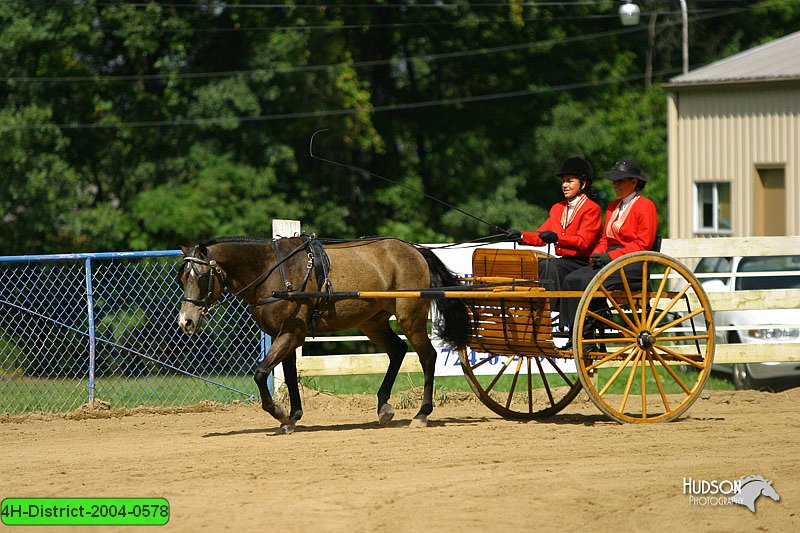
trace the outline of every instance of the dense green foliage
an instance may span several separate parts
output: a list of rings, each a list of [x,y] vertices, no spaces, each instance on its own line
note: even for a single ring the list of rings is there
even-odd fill
[[[89,0],[4,0],[0,7],[0,254],[168,248],[223,234],[270,235],[272,218],[293,218],[325,237],[391,235],[419,242],[469,240],[496,232],[491,227],[408,189],[427,193],[501,227],[536,228],[559,193],[554,173],[564,158],[582,154],[601,172],[622,157],[636,158],[652,179],[646,193],[666,210],[666,97],[660,84],[680,72],[680,14],[677,0],[642,0],[643,25],[623,28],[617,18],[617,0],[545,2],[388,1],[285,5],[259,0],[168,0],[134,2]],[[793,31],[800,25],[800,1],[689,0],[691,64],[694,68]],[[327,163],[309,156],[311,134],[323,129],[314,142],[314,153],[345,165]],[[398,185],[352,169],[352,165],[394,180]],[[607,202],[611,188],[599,182]]]

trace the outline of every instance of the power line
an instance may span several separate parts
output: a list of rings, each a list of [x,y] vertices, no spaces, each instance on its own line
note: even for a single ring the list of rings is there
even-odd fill
[[[205,6],[194,3],[135,2],[127,2],[126,5],[134,7],[149,7],[155,5],[167,8],[177,8],[200,9],[211,11],[219,11],[227,9],[279,9],[284,10],[307,9],[324,10],[337,9],[393,9],[406,10],[429,9],[445,9],[469,7],[491,7],[508,8],[509,4],[505,2],[493,2],[471,3],[467,6],[457,3],[446,3],[442,2],[424,3],[413,2],[398,4],[354,3],[338,4],[297,4],[275,3],[243,3],[231,4],[224,2],[211,1]],[[514,5],[522,7],[559,7],[589,5],[597,4],[596,0],[563,0],[561,1],[529,2],[520,2]],[[116,7],[120,4],[113,2],[95,2],[91,5],[103,7]]]
[[[195,125],[211,125],[231,120],[251,122],[324,117],[405,110],[511,98],[551,92],[555,92],[641,79],[644,75],[634,75],[606,82],[596,81],[561,85],[537,89],[435,100],[385,106],[378,106],[368,109],[349,109],[327,110],[244,117],[220,117],[155,121],[121,122],[105,124],[83,123],[59,124],[55,126],[64,129],[101,129],[131,127],[153,127]],[[642,30],[638,28],[626,28],[618,30],[578,36],[560,40],[553,40],[486,49],[438,54],[400,59],[409,61],[416,60],[432,60],[483,54],[557,44],[574,40],[585,40],[598,37]],[[314,65],[302,67],[287,67],[286,72],[300,70],[315,70],[345,66],[362,67],[391,63],[397,60],[376,60],[353,63],[344,63],[332,65]],[[210,73],[183,74],[187,76],[235,75],[265,71],[257,70],[223,73]],[[42,126],[0,127],[0,130],[23,130],[38,129],[54,126],[50,124]],[[732,9],[725,13],[701,17],[706,19],[730,14],[745,9]],[[655,75],[678,72],[675,68],[656,72]],[[142,80],[143,76],[134,76],[129,79]],[[46,81],[38,77],[30,81]],[[170,76],[156,75],[163,78]]]
[[[643,31],[643,27],[634,26],[607,31],[568,37],[563,39],[554,39],[488,48],[426,55],[320,65],[311,65],[270,69],[260,69],[195,73],[177,72],[158,74],[140,74],[111,76],[97,75],[75,76],[16,76],[0,77],[0,82],[29,83],[68,83],[91,82],[96,83],[126,81],[153,81],[177,79],[203,79],[258,75],[266,73],[276,73],[281,74],[327,70],[347,67],[352,68],[361,68],[390,65],[402,61],[433,61],[513,51],[539,47],[552,46]],[[695,17],[695,20],[705,20],[746,11],[756,6],[741,8],[732,8],[721,12],[713,11]],[[761,6],[780,3],[786,0],[767,0],[757,5]],[[678,23],[672,21],[664,21],[659,27],[673,26]]]
[[[414,56],[319,65],[311,65],[270,69],[261,69],[196,73],[180,73],[104,76],[16,77],[0,77],[0,82],[50,83],[63,82],[94,82],[137,81],[210,78],[256,75],[266,73],[284,73],[307,72],[348,67],[357,68],[391,65],[403,61],[409,62],[420,61],[426,62],[468,57],[558,45],[643,31],[639,27],[628,27],[604,32],[572,36],[561,39],[554,39],[488,48]]]
[[[64,130],[108,129],[151,127],[184,126],[208,126],[234,120],[245,123],[295,119],[318,118],[410,110],[434,107],[490,101],[557,92],[636,81],[644,78],[644,74],[635,74],[616,79],[585,81],[540,88],[462,97],[372,107],[368,109],[347,109],[325,110],[242,117],[220,117],[109,123],[49,124],[40,126],[0,127],[0,131],[36,130],[55,126]],[[681,68],[670,68],[653,73],[659,76],[679,73]]]
[[[145,32],[152,34],[188,32],[203,33],[234,33],[268,31],[343,31],[352,30],[367,31],[372,29],[401,28],[425,26],[449,26],[462,25],[465,21],[420,21],[412,22],[327,25],[267,26],[204,28],[185,27],[181,28],[161,28],[139,29],[117,28],[107,30],[117,33],[130,34]],[[500,19],[495,20],[481,19],[470,21],[469,26],[479,26],[485,24],[515,24],[521,21],[526,23],[540,22],[549,24],[556,21],[616,19],[620,16],[616,12],[606,14],[589,14],[556,16],[545,19],[540,18]],[[597,2],[544,2],[540,3],[522,3],[517,5],[543,7],[592,4]],[[350,4],[350,7],[360,6],[373,8],[390,7],[425,7],[425,5],[414,4],[409,6],[360,4]],[[140,7],[154,5],[166,7],[175,7],[175,4],[153,3],[126,4]],[[692,0],[696,3],[707,2],[730,2],[742,3],[748,0]],[[470,4],[469,7],[486,6],[508,7],[510,4]],[[693,9],[688,12],[693,15],[714,10],[708,9]],[[6,34],[26,34],[27,30],[17,30],[9,29]],[[680,13],[680,10],[668,9],[659,12],[665,14]],[[299,6],[282,5],[274,5],[275,8],[293,9]],[[103,2],[94,4],[104,6],[117,6],[117,4]],[[197,4],[183,4],[183,7],[197,7]],[[103,27],[94,27],[95,30],[106,31]],[[437,4],[428,7],[441,7]],[[333,7],[344,7],[344,5],[336,5]],[[230,6],[225,7],[239,7],[235,5]]]
[[[518,24],[518,19],[477,19],[466,23],[462,20],[458,21],[430,21],[387,23],[358,23],[337,25],[333,24],[327,25],[266,26],[232,27],[202,28],[187,27],[175,28],[150,28],[146,29],[130,28],[119,28],[107,29],[100,26],[92,29],[100,31],[112,31],[116,34],[136,34],[140,33],[157,34],[189,32],[194,33],[229,33],[293,31],[303,32],[320,31],[334,32],[351,30],[366,31],[391,28],[400,29],[406,28],[452,26],[476,27],[488,24]],[[558,16],[546,19],[538,18],[525,18],[519,19],[525,23],[540,22],[544,24],[550,24],[561,21],[578,20],[618,19],[619,14],[610,14],[580,15]],[[6,33],[12,35],[17,34],[26,35],[29,31],[9,29]],[[680,11],[663,11],[660,13],[674,13]]]

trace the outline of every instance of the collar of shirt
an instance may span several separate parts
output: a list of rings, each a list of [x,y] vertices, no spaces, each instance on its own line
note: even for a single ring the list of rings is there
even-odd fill
[[[622,200],[619,206],[619,213],[621,214],[627,207],[630,204],[631,200],[639,194],[638,191],[635,191],[623,199]]]

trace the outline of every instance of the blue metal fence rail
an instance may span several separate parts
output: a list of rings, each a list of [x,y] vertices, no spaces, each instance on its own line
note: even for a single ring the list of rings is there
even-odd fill
[[[221,307],[207,318],[201,333],[191,336],[182,333],[176,322],[181,292],[174,280],[181,251],[132,252],[17,256],[0,257],[0,413],[15,414],[34,411],[68,411],[99,399],[115,407],[187,405],[205,400],[223,402],[253,399],[257,392],[252,380],[252,368],[269,347],[269,338],[260,331],[244,305],[226,294]]]

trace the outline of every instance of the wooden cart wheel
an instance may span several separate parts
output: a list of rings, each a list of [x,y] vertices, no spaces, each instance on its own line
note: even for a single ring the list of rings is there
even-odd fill
[[[698,397],[711,371],[715,342],[712,313],[708,298],[700,283],[690,270],[667,255],[653,252],[637,252],[620,257],[597,272],[580,300],[573,330],[573,351],[579,378],[593,403],[610,418],[620,422],[651,422],[672,420],[686,411]],[[636,281],[649,278],[649,282],[640,289]],[[681,365],[686,372],[676,371]]]
[[[490,410],[507,419],[526,420],[549,417],[560,411],[572,401],[581,389],[581,384],[574,372],[567,372],[561,368],[571,366],[570,359],[547,356],[536,357],[527,355],[510,356],[491,354],[482,355],[479,360],[469,348],[462,347],[459,351],[459,359],[468,382],[477,396]],[[481,370],[491,369],[488,374],[480,374]]]

